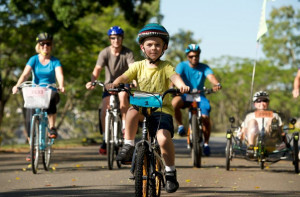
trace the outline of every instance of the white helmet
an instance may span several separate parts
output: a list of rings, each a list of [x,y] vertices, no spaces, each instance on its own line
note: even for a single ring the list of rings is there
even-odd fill
[[[259,91],[255,93],[253,97],[253,102],[256,102],[258,98],[259,99],[267,99],[269,102],[269,94],[265,91]]]

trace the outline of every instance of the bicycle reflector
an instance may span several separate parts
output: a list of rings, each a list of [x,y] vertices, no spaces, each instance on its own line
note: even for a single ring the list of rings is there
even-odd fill
[[[157,94],[148,93],[140,92],[136,92],[132,95],[130,95],[130,104],[143,107],[162,107],[162,99],[161,95]]]

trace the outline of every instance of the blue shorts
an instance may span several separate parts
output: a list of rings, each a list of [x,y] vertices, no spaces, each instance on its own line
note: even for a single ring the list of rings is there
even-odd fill
[[[209,101],[205,96],[201,95],[200,98],[201,96],[201,101],[199,102],[197,102],[198,108],[202,109],[201,110],[201,113],[204,115],[209,116],[211,109],[211,107]],[[192,102],[188,101],[186,101],[186,94],[182,94],[184,95],[181,95],[181,99],[184,101],[184,105],[183,108],[186,108],[191,106]]]

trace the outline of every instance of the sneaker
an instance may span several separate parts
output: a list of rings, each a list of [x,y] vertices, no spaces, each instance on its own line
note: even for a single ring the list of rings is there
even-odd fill
[[[26,157],[26,161],[30,162],[31,160],[31,154],[30,151]]]
[[[177,180],[176,169],[175,171],[165,172],[166,184],[165,188],[166,192],[171,193],[176,192],[179,187],[179,184]]]
[[[253,158],[254,156],[254,146],[253,145],[249,145],[249,146],[246,151],[246,156],[250,157],[248,158]]]
[[[49,138],[53,138],[56,139],[57,137],[57,132],[56,128],[52,127],[49,132]]]
[[[117,156],[116,155],[116,160],[121,162],[121,164],[128,165],[130,165],[131,164],[134,151],[135,147],[130,145],[131,144],[124,144],[121,149]]]
[[[99,149],[99,154],[104,155],[108,154],[107,153],[106,148],[106,143],[104,140]]]
[[[185,132],[184,126],[180,125],[182,126],[178,126],[178,134],[181,136],[185,136],[186,134],[186,130]]]
[[[208,145],[204,145],[203,147],[203,151],[205,155],[206,156],[210,156],[211,151],[210,153],[210,147]]]

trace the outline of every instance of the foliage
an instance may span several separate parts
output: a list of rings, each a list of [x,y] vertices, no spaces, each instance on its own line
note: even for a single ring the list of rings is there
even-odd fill
[[[289,65],[295,68],[299,67],[300,61],[300,9],[296,10],[291,6],[283,7],[278,9],[274,8],[270,15],[271,18],[267,21],[268,29],[266,36],[262,38],[263,50],[266,56],[276,65],[281,66]]]

